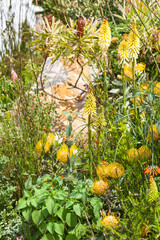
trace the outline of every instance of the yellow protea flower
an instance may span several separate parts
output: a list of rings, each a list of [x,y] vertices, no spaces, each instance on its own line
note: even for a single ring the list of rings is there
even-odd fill
[[[89,91],[88,96],[87,94],[86,101],[84,107],[84,113],[88,115],[96,115],[96,98],[94,96],[92,91]]]
[[[109,184],[107,180],[103,181],[105,180],[101,180],[97,181],[94,181],[92,188],[91,187],[92,192],[93,192],[98,195],[104,195],[106,191],[106,188],[110,187],[109,186]]]
[[[114,213],[110,214],[111,213],[108,213],[107,217],[105,213],[101,218],[101,225],[105,228],[109,230],[112,230],[110,229],[114,228],[118,227],[119,221],[117,217],[115,217]]]
[[[156,83],[156,84],[154,88],[154,93],[158,96],[160,96],[160,82]]]
[[[132,61],[137,59],[138,57],[138,56],[140,49],[140,41],[139,34],[137,30],[136,24],[134,24],[136,23],[132,24],[132,29],[129,34],[128,37],[128,47],[129,57]]]
[[[140,73],[144,71],[146,66],[146,64],[142,62],[137,64],[136,63],[135,70],[136,72]]]
[[[95,126],[99,129],[103,129],[105,127],[106,123],[104,115],[104,108],[101,106],[99,109],[97,116],[96,115]]]
[[[159,196],[157,185],[153,177],[154,176],[150,176],[149,181],[149,188],[148,199],[149,203],[151,203],[157,200]]]
[[[50,149],[51,145],[53,144],[55,139],[55,135],[53,133],[49,133],[47,137],[47,138],[44,148],[44,152],[47,153]]]
[[[149,85],[148,83],[142,83],[140,86],[140,90],[144,93],[146,93],[150,92],[150,91],[149,87],[148,89]]]
[[[124,79],[125,81],[129,81],[132,80],[133,77],[132,68],[130,65],[126,64],[124,66]]]
[[[149,226],[149,221],[147,220],[144,221],[146,222],[142,225],[141,232],[141,236],[145,237],[146,236],[148,235],[149,231],[151,228],[150,224]]]
[[[153,124],[152,129],[150,128],[147,136],[147,140],[151,142],[152,140],[152,131],[153,133],[153,139],[155,142],[159,140],[159,133],[155,124],[154,126]]]
[[[118,50],[118,54],[122,62],[125,63],[127,60],[128,62],[128,45],[127,38],[127,34],[124,34],[123,37],[123,39],[119,45]]]
[[[77,148],[75,144],[73,144],[70,149],[70,156],[73,155],[75,155],[77,152]]]
[[[68,160],[68,151],[69,153],[68,146],[65,144],[63,144],[62,148],[57,151],[57,160],[63,163],[66,163]]]
[[[114,163],[112,163],[107,166],[108,176],[114,178],[119,178],[123,176],[124,172],[124,167],[120,164],[116,162]]]
[[[135,161],[139,160],[139,154],[137,149],[133,148],[132,148],[128,150],[127,155],[127,160],[130,162],[137,162]]]
[[[42,139],[38,141],[35,148],[36,148],[36,152],[39,154],[41,154],[43,150],[43,140]]]
[[[100,28],[99,41],[100,47],[101,45],[102,50],[107,51],[111,43],[111,30],[109,26],[108,21],[107,19],[104,19],[102,24]]]
[[[152,155],[152,153],[151,149],[144,145],[142,146],[138,149],[138,151],[140,160],[145,161],[150,160]]]
[[[101,164],[103,165],[98,165],[96,169],[97,176],[101,179],[102,177],[102,179],[109,176],[108,173],[108,167],[107,169],[108,165],[109,164]]]

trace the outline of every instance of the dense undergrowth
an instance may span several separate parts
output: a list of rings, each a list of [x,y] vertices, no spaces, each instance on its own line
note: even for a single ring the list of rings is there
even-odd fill
[[[30,31],[24,26],[24,33],[20,48],[14,48],[11,55],[2,55],[2,60],[0,76],[1,82],[0,113],[0,239],[58,240],[95,239],[134,239],[160,239],[160,176],[160,54],[160,21],[159,6],[157,1],[115,1],[116,5],[109,1],[46,1],[38,1],[44,9],[44,20],[41,28],[35,31]],[[98,70],[93,76],[94,81],[89,81],[84,109],[87,120],[84,124],[85,130],[75,135],[72,127],[73,113],[68,113],[68,124],[64,132],[59,126],[59,116],[56,110],[57,106],[53,98],[52,102],[47,101],[47,94],[39,89],[37,81],[38,76],[43,91],[43,81],[42,77],[43,65],[47,58],[52,56],[53,62],[60,57],[72,61],[84,58],[91,68]],[[30,94],[30,88],[35,82],[37,86],[34,93]],[[82,72],[84,66],[78,64]],[[42,101],[42,97],[46,97],[46,101]]]

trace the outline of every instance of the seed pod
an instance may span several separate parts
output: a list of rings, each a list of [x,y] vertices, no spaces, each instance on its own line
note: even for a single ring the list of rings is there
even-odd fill
[[[79,37],[83,37],[84,35],[84,33],[85,21],[83,17],[79,17],[77,23],[77,34]]]

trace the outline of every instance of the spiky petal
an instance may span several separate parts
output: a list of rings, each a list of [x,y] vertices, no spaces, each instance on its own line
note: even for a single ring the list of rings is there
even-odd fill
[[[127,38],[127,34],[124,34],[123,37],[123,39],[119,45],[118,50],[118,54],[123,64],[124,63],[127,61],[128,61],[128,45]]]
[[[107,51],[111,43],[111,30],[108,23],[107,19],[104,19],[102,24],[100,28],[99,41],[100,47],[101,45],[102,50]]]
[[[136,24],[134,24],[136,23],[132,24],[132,29],[129,34],[128,37],[128,46],[129,58],[132,60],[130,61],[135,61],[138,57],[138,56],[140,49],[140,41],[139,34],[137,30]]]
[[[158,189],[155,181],[153,177],[154,176],[150,176],[149,183],[149,190],[148,201],[151,203],[157,200],[159,195],[158,193]]]

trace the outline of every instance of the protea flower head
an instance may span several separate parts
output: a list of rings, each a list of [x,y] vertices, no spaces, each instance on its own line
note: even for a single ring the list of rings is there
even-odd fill
[[[150,127],[147,137],[147,140],[150,142],[152,142],[152,133],[153,135],[153,141],[155,142],[159,140],[159,133],[155,124],[154,126],[153,124],[152,128]]]
[[[104,195],[106,191],[106,188],[110,187],[109,186],[109,184],[107,180],[105,180],[105,181],[101,179],[102,180],[96,181],[95,180],[91,189],[95,194],[100,195]]]
[[[158,96],[160,96],[160,82],[158,82],[157,84],[156,82],[154,89],[154,93]]]
[[[145,161],[150,160],[152,155],[152,153],[151,149],[147,146],[143,145],[144,146],[141,146],[138,150],[140,160]]]
[[[123,64],[124,63],[127,61],[128,61],[128,45],[127,38],[127,34],[124,34],[123,37],[123,39],[119,45],[118,50],[118,54]]]
[[[117,178],[121,178],[123,176],[124,172],[124,168],[120,163],[116,162],[114,163],[112,163],[107,166],[108,173],[109,177],[117,179]]]
[[[130,162],[137,162],[135,161],[139,160],[139,154],[137,149],[136,148],[132,148],[128,150],[127,155],[127,160]]]
[[[137,30],[136,24],[134,24],[136,23],[132,24],[132,29],[129,34],[128,37],[128,46],[129,58],[132,60],[130,61],[135,61],[138,57],[138,56],[140,49],[140,41],[139,34]]]
[[[148,201],[151,203],[157,200],[159,196],[157,185],[153,177],[154,176],[150,176],[149,181],[149,188]]]
[[[109,26],[108,21],[107,19],[104,19],[102,24],[100,28],[99,41],[100,47],[101,45],[102,50],[107,51],[111,43],[111,30]]]
[[[63,144],[62,148],[57,151],[57,160],[63,163],[66,163],[68,160],[68,151],[69,153],[68,146],[65,144]]]
[[[108,213],[108,215],[104,214],[101,218],[101,225],[105,228],[109,230],[112,230],[110,229],[118,227],[118,225],[119,221],[117,217],[115,217],[114,213],[110,214],[112,213]]]
[[[107,169],[108,165],[109,164],[100,164],[102,165],[98,165],[96,169],[97,177],[98,175],[99,179],[103,179],[109,176],[108,173],[108,167]]]
[[[51,145],[53,144],[55,139],[55,135],[53,133],[49,133],[47,137],[47,138],[44,148],[44,152],[47,153],[50,149]]]

